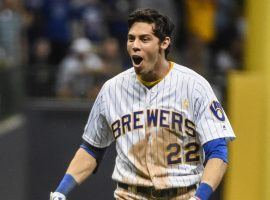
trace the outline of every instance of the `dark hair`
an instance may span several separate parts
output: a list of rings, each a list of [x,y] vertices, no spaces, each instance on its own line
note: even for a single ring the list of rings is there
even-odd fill
[[[154,24],[154,28],[153,30],[154,34],[160,41],[164,41],[165,37],[171,37],[174,28],[174,24],[173,23],[167,16],[163,15],[156,10],[148,8],[146,9],[140,9],[136,10],[129,15],[128,22],[128,30],[130,30],[130,29],[135,22],[145,22],[150,24]],[[167,49],[165,51],[165,58],[166,56],[166,59],[170,49],[170,44]]]

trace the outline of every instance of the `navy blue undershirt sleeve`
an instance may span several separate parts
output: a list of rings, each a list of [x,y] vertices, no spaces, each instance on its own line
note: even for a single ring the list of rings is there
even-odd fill
[[[205,164],[209,159],[214,158],[218,158],[222,160],[227,163],[228,163],[228,153],[227,142],[225,138],[219,138],[210,141],[204,144],[203,147],[205,154]]]
[[[99,148],[89,144],[87,141],[83,140],[83,143],[79,147],[83,149],[93,157],[95,158],[97,163],[97,167],[95,169],[93,173],[96,173],[99,165],[103,158],[104,154],[106,150],[106,148]]]

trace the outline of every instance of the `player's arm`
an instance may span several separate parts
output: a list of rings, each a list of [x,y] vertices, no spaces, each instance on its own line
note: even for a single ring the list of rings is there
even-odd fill
[[[50,198],[52,200],[56,200],[60,199],[65,200],[67,195],[78,185],[88,178],[91,174],[95,172],[97,168],[99,163],[104,155],[105,149],[97,148],[93,146],[92,146],[85,141],[83,143],[77,151],[70,164],[67,170],[65,175],[54,193],[51,193]]]
[[[201,182],[209,184],[213,190],[213,191],[217,188],[220,183],[227,168],[227,163],[226,163],[222,160],[218,158],[213,158],[209,159],[206,165],[203,173],[202,180]]]
[[[71,162],[66,172],[66,174],[70,174],[73,177],[77,184],[81,184],[84,180],[88,178],[89,175],[93,172],[97,165],[96,159],[83,149],[81,148],[79,148]]]
[[[213,192],[217,188],[221,181],[225,173],[227,166],[228,161],[227,156],[227,143],[225,138],[219,138],[221,139],[216,139],[206,143],[203,146],[205,153],[205,158],[206,156],[205,163],[205,167],[201,181],[201,182],[196,192],[195,197],[201,200],[208,200]]]

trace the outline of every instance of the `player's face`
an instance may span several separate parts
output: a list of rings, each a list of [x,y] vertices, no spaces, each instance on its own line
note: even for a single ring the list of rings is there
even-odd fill
[[[168,37],[162,42],[155,36],[153,32],[154,24],[152,24],[141,22],[135,22],[129,30],[127,44],[127,49],[132,61],[135,70],[138,75],[143,75],[147,74],[152,73],[160,67],[157,65],[162,65],[165,58],[165,50],[168,46],[170,41]]]

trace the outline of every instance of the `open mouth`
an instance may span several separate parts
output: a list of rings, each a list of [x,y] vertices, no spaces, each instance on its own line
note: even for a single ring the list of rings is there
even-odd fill
[[[137,65],[139,65],[143,60],[143,58],[142,57],[137,55],[133,55],[132,58],[133,62]]]

